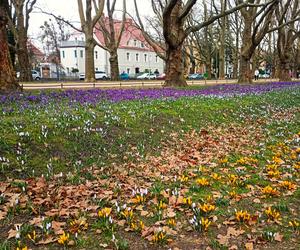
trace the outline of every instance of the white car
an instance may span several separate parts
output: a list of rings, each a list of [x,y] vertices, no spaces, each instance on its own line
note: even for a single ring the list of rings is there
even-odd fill
[[[266,73],[264,74],[259,74],[259,78],[264,79],[270,78],[270,75]]]
[[[95,79],[98,80],[104,80],[108,79],[108,77],[106,73],[102,71],[95,71]],[[85,78],[85,73],[81,73],[79,76],[80,81],[81,80],[84,80]]]
[[[39,72],[35,70],[31,70],[32,75],[32,79],[36,81],[42,80],[41,79],[41,77]],[[16,75],[18,79],[20,76],[20,72],[17,72]]]
[[[145,73],[137,77],[137,79],[156,79],[157,75],[156,77],[156,74],[152,73]]]

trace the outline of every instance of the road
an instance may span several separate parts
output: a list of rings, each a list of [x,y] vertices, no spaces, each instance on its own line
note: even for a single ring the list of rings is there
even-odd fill
[[[101,88],[105,89],[106,88],[145,88],[162,87],[164,80],[141,80],[139,81],[118,81],[114,82],[110,81],[99,81],[94,83],[80,82],[38,82],[24,83],[20,83],[24,90],[29,89],[33,90],[36,89],[82,89]],[[200,86],[222,84],[232,84],[237,83],[237,79],[227,79],[225,80],[203,80],[187,81],[189,86]],[[255,82],[260,83],[278,81],[278,79],[262,79]]]

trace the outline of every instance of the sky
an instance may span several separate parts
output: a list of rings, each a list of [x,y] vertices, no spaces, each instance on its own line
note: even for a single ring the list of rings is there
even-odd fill
[[[59,15],[63,16],[67,20],[69,20],[79,27],[80,26],[78,12],[77,4],[77,0],[37,0],[36,6],[42,9],[47,12],[54,13],[55,15]],[[36,9],[31,15],[30,18],[29,35],[32,40],[37,40],[41,31],[40,30],[40,26],[43,25],[44,21],[49,20],[50,17],[44,14],[41,14],[39,10]],[[137,1],[141,15],[149,15],[151,8],[151,0],[137,0]],[[134,7],[133,0],[126,0],[127,10],[130,14],[134,15],[135,11],[134,12]],[[117,5],[116,9],[122,10],[122,0],[117,0]],[[85,0],[82,1],[85,2]]]

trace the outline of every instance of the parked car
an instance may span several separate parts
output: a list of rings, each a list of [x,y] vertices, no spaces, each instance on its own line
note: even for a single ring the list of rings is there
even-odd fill
[[[98,80],[104,80],[108,79],[108,77],[106,73],[102,71],[95,71],[95,79]],[[79,79],[82,80],[86,79],[85,78],[85,73],[80,73],[79,75]]]
[[[31,70],[32,78],[33,80],[37,81],[41,80],[41,77],[39,72],[35,70]],[[21,77],[20,76],[20,72],[17,72],[16,75],[17,78]]]
[[[188,77],[188,79],[193,80],[203,80],[204,78],[205,77],[201,74],[197,73],[193,74],[190,74]]]
[[[165,80],[166,74],[164,73],[161,74],[156,77],[156,79],[161,80]]]
[[[119,75],[121,76],[119,76],[121,80],[129,80],[130,78],[129,74],[124,72]]]
[[[137,79],[156,79],[156,75],[153,73],[145,73],[137,77]]]
[[[259,74],[259,78],[266,79],[266,78],[270,78],[270,75],[266,73],[264,74]]]

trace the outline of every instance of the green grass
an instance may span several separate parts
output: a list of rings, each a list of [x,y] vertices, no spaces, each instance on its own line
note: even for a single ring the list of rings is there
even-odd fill
[[[259,213],[258,226],[255,237],[264,237],[274,245],[274,238],[267,238],[267,231],[280,232],[286,239],[295,238],[295,232],[288,228],[288,221],[297,218],[300,193],[298,188],[292,195],[266,198],[261,195],[261,188],[274,184],[283,194],[288,191],[280,188],[279,181],[268,178],[265,166],[274,160],[272,158],[279,148],[285,163],[277,168],[289,177],[283,177],[299,185],[299,173],[288,168],[297,162],[290,154],[300,144],[289,140],[300,131],[300,88],[293,91],[272,92],[258,96],[252,95],[240,97],[220,98],[198,97],[172,100],[136,101],[116,103],[102,102],[95,106],[78,106],[71,108],[65,103],[50,103],[47,107],[2,114],[0,123],[0,158],[0,180],[8,180],[15,192],[24,195],[32,191],[28,182],[42,175],[46,177],[47,183],[54,183],[52,187],[58,191],[60,187],[88,185],[99,182],[96,186],[91,186],[91,192],[97,193],[97,198],[88,195],[89,205],[100,208],[113,207],[114,223],[119,219],[116,215],[115,203],[133,205],[128,202],[129,190],[124,191],[127,179],[135,179],[130,191],[141,183],[149,189],[149,194],[143,207],[151,216],[144,218],[139,211],[134,211],[136,218],[144,220],[145,225],[149,227],[162,220],[162,215],[158,215],[156,202],[161,200],[168,204],[168,198],[164,192],[185,190],[184,197],[191,197],[193,202],[202,204],[212,199],[217,210],[211,212],[211,216],[217,216],[220,227],[214,224],[204,237],[204,244],[214,249],[228,249],[216,240],[216,235],[227,233],[222,231],[223,223],[235,215],[235,210],[247,210],[252,214]],[[109,246],[121,249],[128,249],[132,243],[139,242],[137,248],[153,246],[145,243],[138,232],[124,233],[123,227],[113,223],[112,228],[98,218],[89,217],[88,211],[81,211],[80,216],[89,219],[89,231],[80,234],[74,245],[79,248],[97,249],[96,239]],[[148,156],[157,156],[169,150],[175,154],[194,156],[189,150],[193,139],[201,144],[197,150],[212,159],[202,166],[185,163],[179,166],[175,163],[172,171],[154,170],[149,176],[139,168],[135,168],[139,164],[153,164]],[[33,204],[34,199],[27,202],[25,207],[15,206],[9,211],[6,220],[0,221],[0,225],[7,229],[12,228],[15,221],[32,218],[44,214],[48,207],[38,207]],[[186,204],[176,206],[176,220],[182,224],[179,232],[189,236],[188,221],[191,217],[192,209]],[[263,204],[267,204],[281,213],[282,225],[266,221]],[[5,241],[4,230],[0,232],[0,249],[10,249],[17,246],[14,241]],[[22,241],[29,243],[25,234],[30,233],[34,228],[24,223]],[[195,180],[204,176],[211,183],[206,187],[200,187]],[[237,161],[246,156],[258,161],[254,164],[242,164]],[[103,190],[113,191],[112,200],[101,197]],[[239,179],[236,183],[229,183],[229,174],[237,175]],[[159,161],[160,166],[171,162],[167,157]],[[127,169],[119,167],[125,163],[130,163],[134,166]],[[228,163],[223,164],[219,162],[221,156],[228,158]],[[0,196],[0,207],[7,202],[7,198]],[[221,179],[214,181],[211,173],[218,173]],[[237,150],[225,151],[232,142]],[[181,183],[179,176],[188,176],[188,181]],[[288,148],[287,152],[280,149],[279,142]],[[229,196],[232,191],[236,191],[237,199]],[[249,234],[251,229],[246,226],[239,224]],[[253,197],[259,198],[261,203],[253,203]],[[59,245],[55,244],[48,249],[57,249]],[[193,131],[199,132],[195,138],[191,135]],[[55,217],[47,219],[65,220],[63,218]],[[209,134],[206,145],[205,133]],[[186,146],[187,150],[175,147]],[[113,233],[117,240],[112,242]],[[63,229],[68,230],[68,223]],[[204,136],[200,138],[201,130]],[[224,150],[224,154],[217,151]],[[248,139],[247,144],[242,142]],[[59,179],[60,172],[63,177]],[[154,169],[158,166],[151,165]],[[59,202],[54,205],[59,207]]]
[[[76,161],[80,160],[85,167],[106,165],[112,162],[117,162],[142,160],[148,154],[156,155],[160,153],[162,141],[169,141],[171,132],[176,132],[181,135],[181,131],[200,130],[209,126],[225,126],[233,123],[240,124],[247,122],[255,123],[263,118],[266,122],[263,128],[271,135],[274,142],[280,140],[288,133],[296,133],[300,123],[299,112],[295,113],[295,117],[290,121],[278,121],[271,116],[278,111],[299,108],[300,104],[299,88],[292,93],[287,91],[277,92],[256,96],[249,96],[219,99],[215,98],[183,98],[173,101],[136,101],[111,104],[107,103],[101,103],[96,107],[87,107],[79,106],[75,109],[64,108],[64,104],[57,105],[51,104],[46,109],[32,110],[26,110],[22,113],[4,114],[0,122],[0,128],[2,132],[0,136],[0,156],[5,157],[11,160],[9,165],[2,164],[1,177],[11,176],[28,177],[41,174],[56,174],[62,172],[74,171]],[[18,143],[21,143],[18,160],[16,156]],[[47,164],[52,163],[51,173],[47,169]],[[23,132],[28,132],[29,136],[18,136]],[[43,137],[43,130],[47,132],[47,136]]]

